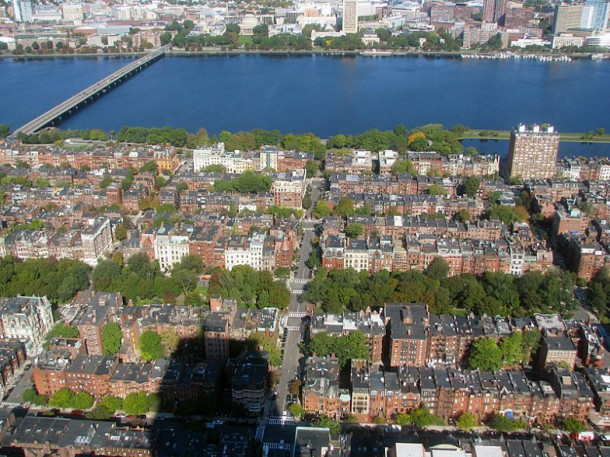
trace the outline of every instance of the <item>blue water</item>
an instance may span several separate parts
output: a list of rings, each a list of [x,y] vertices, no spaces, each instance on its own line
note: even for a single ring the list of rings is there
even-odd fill
[[[186,58],[164,58],[62,124],[61,128],[100,128],[106,130],[117,130],[123,125],[183,127],[192,132],[203,126],[213,133],[261,128],[299,133],[311,131],[324,138],[339,133],[357,133],[373,128],[390,129],[401,122],[409,127],[431,123],[441,123],[448,127],[460,123],[476,128],[508,129],[520,122],[552,123],[561,131],[587,131],[602,127],[610,132],[610,65],[606,62],[583,61],[550,63],[525,60],[466,61],[429,58],[389,58],[302,56],[277,57],[255,55]],[[19,62],[9,59],[0,61],[0,121],[14,127],[22,124],[96,80],[110,73],[126,63],[126,59],[112,60],[100,58]],[[501,154],[508,147],[500,142]]]

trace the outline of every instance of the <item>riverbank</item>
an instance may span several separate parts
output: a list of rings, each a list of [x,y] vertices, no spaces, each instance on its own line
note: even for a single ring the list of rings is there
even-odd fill
[[[471,50],[448,51],[396,50],[381,50],[377,52],[369,50],[338,50],[316,49],[301,50],[285,49],[272,50],[252,49],[228,49],[224,47],[211,47],[195,51],[171,50],[166,52],[166,56],[177,57],[199,57],[228,55],[232,56],[243,55],[297,56],[310,56],[314,55],[327,56],[350,57],[362,56],[371,57],[417,57],[459,59],[481,58],[488,59],[502,59],[506,54],[506,50],[484,53]],[[83,53],[25,54],[16,55],[9,53],[0,53],[0,59],[31,60],[42,60],[58,58],[64,59],[79,58],[138,58],[150,52],[101,53]],[[563,53],[559,52],[539,53],[527,53],[511,52],[512,58],[532,58],[542,60],[549,58],[553,60],[564,58],[572,60],[610,60],[610,53]]]
[[[577,132],[560,132],[560,141],[562,142],[595,143],[602,143],[600,144],[610,143],[610,134],[594,135],[590,137],[590,132],[579,133]],[[511,131],[505,130],[496,130],[474,129],[470,129],[461,135],[460,139],[495,140],[509,140]]]
[[[129,53],[82,53],[60,54],[23,54],[19,55],[7,54],[0,54],[0,59],[13,59],[17,61],[39,60],[60,59],[66,59],[83,58],[87,59],[103,57],[104,58],[138,58],[146,55],[150,52],[133,52]]]

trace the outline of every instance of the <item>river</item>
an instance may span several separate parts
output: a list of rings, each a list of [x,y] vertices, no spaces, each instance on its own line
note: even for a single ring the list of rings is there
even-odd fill
[[[233,56],[183,57],[165,57],[60,125],[64,128],[100,128],[106,130],[118,130],[122,125],[183,127],[192,132],[203,126],[212,133],[260,128],[302,133],[310,131],[324,138],[339,133],[358,133],[371,128],[390,129],[401,123],[409,127],[431,123],[441,123],[448,127],[458,123],[477,128],[506,130],[519,123],[552,123],[560,131],[587,131],[602,127],[610,132],[610,83],[610,65],[606,62],[584,61],[570,62],[541,62],[530,60],[469,60],[417,57],[362,57],[237,55]],[[0,123],[8,123],[13,129],[129,62],[128,58],[109,59],[101,57],[84,59],[56,59],[24,61],[5,59],[0,61]],[[569,154],[610,152],[608,147],[582,148],[576,143],[569,147]],[[498,142],[499,152],[506,152],[504,142]]]

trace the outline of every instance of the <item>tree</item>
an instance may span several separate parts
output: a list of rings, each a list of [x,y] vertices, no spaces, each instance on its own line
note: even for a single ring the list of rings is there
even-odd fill
[[[468,359],[468,364],[471,369],[477,369],[485,371],[497,371],[503,366],[502,352],[493,338],[485,337],[477,340],[472,343],[471,350]]]
[[[109,411],[108,409],[101,405],[96,405],[92,410],[85,413],[85,417],[90,420],[107,420],[113,417],[113,412]]]
[[[343,336],[331,336],[324,332],[316,334],[307,345],[307,350],[309,354],[316,354],[319,356],[328,356],[334,353],[339,360],[340,367],[344,367],[351,359],[369,359],[369,352],[366,343],[366,338],[362,332],[355,331]]]
[[[501,341],[499,346],[502,354],[504,365],[510,366],[514,366],[521,363],[524,357],[524,353],[522,345],[522,332],[516,332],[504,338]]]
[[[314,421],[314,426],[322,428],[328,428],[331,434],[336,435],[340,433],[341,429],[340,425],[338,422],[331,419],[325,415],[321,415],[316,419]]]
[[[430,148],[428,141],[425,136],[423,137],[418,137],[416,138],[408,144],[409,149],[413,151],[419,152],[424,151],[428,151]]]
[[[410,419],[409,414],[405,414],[403,413],[397,415],[396,420],[397,425],[402,426],[400,427],[410,424]]]
[[[138,393],[134,393],[127,395],[123,402],[123,409],[127,415],[140,415],[148,412],[149,408],[149,404],[146,392],[140,392]]]
[[[520,420],[513,420],[503,415],[497,414],[493,414],[487,422],[488,426],[498,431],[503,432],[511,432],[515,430],[524,428],[528,425]]]
[[[159,411],[162,405],[162,399],[160,395],[156,393],[151,393],[146,396],[147,401],[148,405],[148,411],[152,411],[155,412]]]
[[[127,230],[125,226],[123,225],[118,225],[115,229],[115,237],[118,241],[122,241],[126,239],[127,237]]]
[[[105,189],[106,188],[111,184],[114,182],[110,176],[111,175],[105,175],[103,179],[99,182],[99,186],[101,189]]]
[[[44,406],[47,402],[47,398],[38,394],[35,389],[25,389],[22,395],[22,400],[24,403],[28,403],[32,404],[36,406]]]
[[[363,224],[355,223],[352,224],[348,224],[345,229],[345,235],[350,238],[358,238],[364,233],[365,229],[365,228]]]
[[[254,346],[254,349],[261,349],[269,354],[269,360],[271,365],[275,367],[280,366],[282,357],[281,352],[276,343],[275,340],[266,335],[262,332],[254,332],[248,337],[247,344]]]
[[[164,353],[163,348],[161,345],[161,338],[157,332],[150,330],[146,330],[140,337],[140,341],[139,345],[140,347],[141,357],[144,361],[148,361],[162,358]]]
[[[123,253],[120,251],[118,251],[114,253],[111,258],[115,263],[121,267],[123,266],[124,262]]]
[[[180,342],[180,338],[176,332],[173,328],[168,328],[161,331],[159,335],[161,339],[161,343],[165,349],[165,350],[168,355],[173,353],[177,349]]]
[[[470,213],[465,209],[461,209],[455,216],[456,220],[463,223],[470,221]]]
[[[474,198],[479,190],[480,184],[480,179],[475,176],[470,176],[464,180],[462,188],[463,193],[469,197]]]
[[[103,354],[106,356],[113,356],[119,352],[121,345],[123,336],[120,327],[117,323],[113,322],[108,322],[104,327],[102,334],[102,342]]]
[[[335,213],[339,216],[346,217],[355,214],[354,205],[354,201],[350,197],[344,196],[339,199],[339,200],[335,209]]]
[[[307,178],[312,178],[316,176],[317,172],[319,169],[319,163],[313,160],[309,159],[307,161],[305,166],[307,174]]]
[[[60,408],[64,409],[72,407],[72,400],[74,396],[74,393],[67,389],[63,388],[54,393],[49,399],[49,405]]]
[[[450,267],[445,259],[441,257],[435,257],[426,269],[425,273],[427,277],[437,280],[441,280],[447,277],[450,271]]]
[[[462,430],[466,431],[470,431],[472,429],[477,426],[477,419],[474,414],[467,412],[463,412],[456,421],[456,425]]]
[[[101,402],[101,406],[102,406],[109,411],[113,413],[121,409],[123,405],[123,401],[118,397],[109,395],[102,398]]]
[[[316,218],[322,218],[327,216],[332,213],[332,210],[327,203],[323,200],[319,200],[316,204],[315,209],[314,207],[313,213]]]
[[[444,420],[441,418],[430,413],[429,409],[423,408],[419,408],[412,411],[408,414],[408,423],[415,425],[418,428],[424,428],[433,425],[444,425]]]
[[[493,191],[488,194],[488,199],[491,204],[497,204],[501,197],[502,197],[502,193],[499,191]]]
[[[569,417],[564,419],[561,428],[571,434],[578,434],[584,430],[585,430],[585,426],[583,422],[573,418]]]
[[[442,195],[444,196],[448,194],[448,190],[444,187],[440,185],[436,184],[432,184],[428,190],[429,195]]]
[[[300,418],[303,412],[303,409],[300,404],[296,403],[292,403],[288,409],[291,414],[296,418]]]
[[[51,185],[49,181],[43,178],[39,177],[34,180],[34,186],[40,188],[46,188],[51,187]]]
[[[289,383],[289,391],[292,395],[299,396],[300,394],[302,383],[300,379],[296,379]]]
[[[9,135],[10,131],[10,127],[6,124],[0,124],[0,138],[5,138]]]
[[[73,397],[71,403],[71,408],[79,410],[85,410],[89,409],[93,406],[94,402],[94,397],[89,394],[85,392],[77,392]]]
[[[157,173],[158,169],[157,164],[155,160],[152,160],[145,163],[145,164],[140,167],[139,172],[142,173],[146,172]]]
[[[391,168],[391,173],[395,176],[400,174],[407,173],[411,175],[415,175],[416,173],[412,161],[408,159],[403,160],[396,160]]]

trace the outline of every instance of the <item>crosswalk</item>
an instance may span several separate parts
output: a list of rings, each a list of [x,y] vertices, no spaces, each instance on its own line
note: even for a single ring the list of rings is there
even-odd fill
[[[300,331],[301,329],[301,327],[299,326],[286,326],[286,330],[289,331]]]
[[[299,312],[293,311],[289,313],[289,317],[294,317],[301,318],[306,316],[308,314],[305,312]]]
[[[308,279],[304,278],[294,278],[292,281],[293,284],[306,284],[308,281]]]
[[[282,425],[286,423],[292,423],[296,422],[295,418],[291,417],[284,417],[280,418],[270,418],[268,422],[271,425]]]

